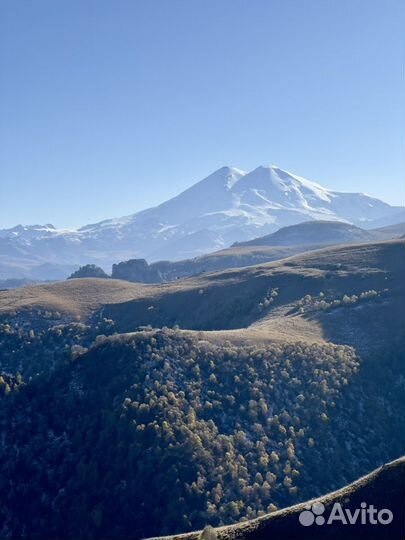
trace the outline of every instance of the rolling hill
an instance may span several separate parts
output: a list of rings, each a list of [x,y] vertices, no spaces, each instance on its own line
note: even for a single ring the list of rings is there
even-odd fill
[[[245,242],[237,243],[229,248],[191,259],[176,261],[160,261],[150,264],[143,259],[134,259],[113,265],[111,277],[135,282],[158,283],[171,281],[205,272],[213,272],[233,268],[255,265],[285,258],[303,252],[316,250],[327,245],[362,243],[400,237],[405,228],[405,224],[400,224],[385,228],[373,230],[367,230],[345,223],[329,221],[310,221],[282,228],[272,234]]]
[[[310,221],[282,228],[274,233],[245,242],[237,243],[234,246],[286,246],[309,245],[315,244],[324,245],[340,244],[372,241],[379,239],[376,234],[351,224],[331,221]]]
[[[274,233],[257,238],[244,242],[234,243],[235,246],[288,246],[317,245],[317,246],[326,245],[360,243],[370,241],[398,238],[404,234],[405,230],[405,224],[397,224],[387,227],[369,230],[366,230],[351,224],[331,221],[307,221],[299,224],[281,228]]]
[[[405,323],[405,240],[378,242],[330,247],[265,264],[201,275],[160,285],[135,284],[113,279],[77,279],[0,293],[0,430],[4,435],[0,449],[0,475],[3,495],[0,517],[2,537],[124,539],[157,536],[235,524],[217,532],[225,538],[256,538],[295,529],[297,508],[276,512],[341,488],[382,464],[404,455],[405,412],[403,399]],[[390,466],[344,491],[355,504],[366,492],[374,502],[397,505],[400,493],[395,482],[396,466]],[[326,496],[325,503],[343,495]],[[383,493],[373,488],[374,484],[387,490]],[[241,519],[254,521],[236,525]]]
[[[378,234],[382,234],[384,238],[385,239],[398,237],[403,237],[405,233],[405,223],[401,221],[401,223],[394,224],[392,225],[374,229],[373,232]]]
[[[237,268],[275,261],[303,252],[319,248],[321,245],[303,246],[240,246],[232,247],[195,258],[178,261],[160,261],[150,264],[143,259],[134,259],[113,265],[112,270],[112,277],[116,279],[122,279],[134,282],[145,283],[160,283],[174,281],[178,279],[198,275],[203,273],[214,272],[232,268]]]
[[[97,279],[70,280],[61,282],[31,286],[0,292],[0,316],[29,316],[36,318],[48,311],[51,316],[58,312],[57,318],[48,320],[64,319],[71,321],[77,319],[87,320],[90,315],[110,303],[123,302],[137,297],[143,287],[138,284],[133,284],[123,280]]]
[[[128,332],[150,324],[154,328],[178,325],[185,330],[214,331],[231,339],[239,339],[328,340],[362,346],[383,343],[388,334],[402,332],[404,321],[402,306],[404,301],[404,289],[402,277],[405,271],[405,245],[403,239],[365,244],[330,247],[270,263],[196,276],[160,285],[133,284],[128,282],[110,279],[79,279],[0,293],[0,312],[4,317],[13,312],[18,316],[44,320],[44,314],[48,313],[50,323],[55,312],[66,321],[80,318],[84,322],[100,315],[113,319],[119,332]],[[376,291],[377,295],[374,299],[359,300],[370,291]],[[345,307],[343,296],[359,298]],[[302,300],[310,294],[311,301]],[[38,310],[43,316],[38,318]]]

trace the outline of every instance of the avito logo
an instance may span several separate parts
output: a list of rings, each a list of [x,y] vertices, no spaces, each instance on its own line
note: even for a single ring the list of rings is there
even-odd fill
[[[323,503],[319,502],[307,507],[299,514],[299,520],[300,524],[306,527],[314,525],[320,526],[333,524],[339,522],[344,525],[352,525],[356,524],[369,525],[389,525],[393,520],[393,513],[388,509],[383,509],[379,510],[372,505],[362,502],[359,508],[353,510],[343,508],[340,503],[334,503],[328,516],[324,515],[326,509]]]

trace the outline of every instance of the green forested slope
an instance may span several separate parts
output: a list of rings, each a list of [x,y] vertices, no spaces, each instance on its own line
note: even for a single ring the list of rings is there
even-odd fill
[[[202,528],[205,524],[220,525],[251,518],[342,486],[346,482],[401,453],[404,442],[399,434],[405,432],[402,387],[394,387],[404,360],[390,353],[384,361],[384,370],[377,364],[370,384],[369,373],[351,348],[342,346],[297,344],[254,347],[216,346],[172,330],[100,339],[87,353],[74,347],[74,355],[63,354],[52,370],[45,370],[25,383],[19,375],[2,381],[1,431],[3,435],[1,450],[2,537],[21,538],[28,532],[30,538],[135,538]]]

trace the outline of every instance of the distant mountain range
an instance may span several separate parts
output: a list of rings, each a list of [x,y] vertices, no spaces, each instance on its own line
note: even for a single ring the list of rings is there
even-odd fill
[[[367,229],[388,226],[405,221],[405,208],[388,204],[380,200],[361,193],[342,193],[325,189],[320,185],[274,166],[268,167],[261,166],[248,173],[236,168],[224,167],[216,171],[179,195],[158,206],[124,217],[87,225],[76,230],[60,230],[49,224],[25,226],[19,225],[10,229],[0,230],[0,278],[60,279],[65,277],[81,264],[92,263],[97,264],[108,270],[113,263],[133,258],[146,258],[149,262],[165,259],[173,261],[193,257],[227,247],[236,242],[241,242],[273,233],[282,227],[310,220],[340,221]]]
[[[177,261],[158,261],[150,264],[144,259],[131,259],[113,265],[111,277],[134,282],[157,283],[172,281],[182,278],[232,268],[237,268],[279,260],[303,252],[316,250],[329,245],[366,243],[381,240],[386,240],[402,237],[405,233],[405,223],[378,229],[365,230],[350,224],[333,221],[310,221],[295,225],[283,227],[274,233],[245,242],[237,243],[231,247],[194,258]],[[70,276],[71,278],[100,277],[108,277],[102,269],[94,265],[85,265]]]

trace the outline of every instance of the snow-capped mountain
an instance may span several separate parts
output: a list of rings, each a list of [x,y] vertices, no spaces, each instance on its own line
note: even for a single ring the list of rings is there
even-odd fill
[[[228,246],[237,241],[243,241],[274,232],[281,227],[311,220],[333,220],[346,222],[365,228],[371,228],[405,221],[405,208],[393,207],[382,201],[361,193],[342,193],[325,189],[318,184],[274,166],[260,166],[249,173],[233,167],[223,167],[175,197],[158,206],[121,218],[107,220],[75,230],[60,230],[50,225],[18,226],[5,230],[0,230],[0,277],[18,276],[39,265],[69,265],[95,263],[109,269],[112,263],[131,258],[143,257],[151,261],[162,259],[176,260],[195,256]]]

